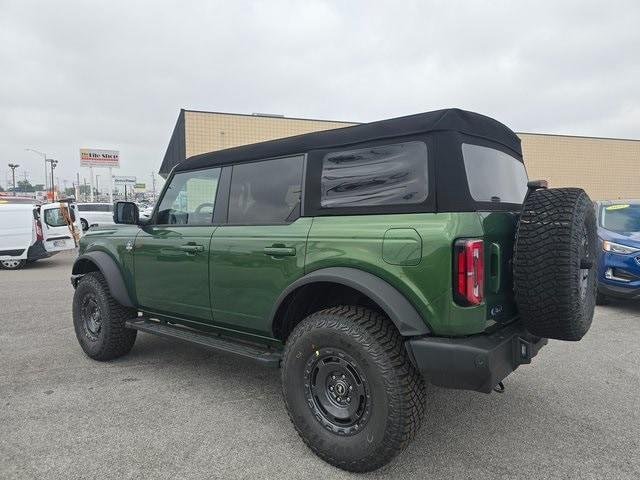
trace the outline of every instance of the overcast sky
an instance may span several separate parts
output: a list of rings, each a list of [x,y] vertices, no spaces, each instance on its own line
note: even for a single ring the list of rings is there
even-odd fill
[[[121,174],[135,175],[150,184],[150,172],[158,170],[180,108],[248,113],[258,112],[363,122],[446,107],[460,107],[493,116],[517,131],[640,138],[640,2],[534,1],[455,2],[397,1],[156,1],[0,1],[0,183],[6,186],[7,162],[20,163],[19,176],[26,170],[33,184],[43,182],[43,160],[24,148],[36,148],[61,161],[57,173],[61,180],[89,174],[79,168],[79,147],[113,148],[121,150]]]

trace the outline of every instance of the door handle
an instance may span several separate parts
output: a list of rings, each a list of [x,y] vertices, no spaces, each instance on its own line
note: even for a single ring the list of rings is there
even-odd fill
[[[276,257],[289,256],[296,256],[296,249],[293,247],[287,247],[283,245],[274,245],[270,247],[265,247],[263,250],[264,254],[267,255]]]
[[[202,252],[204,252],[204,247],[203,245],[191,244],[185,244],[187,245],[182,245],[178,248],[188,254],[196,254]]]
[[[490,243],[490,261],[489,265],[490,277],[490,290],[495,293],[499,293],[501,282],[502,258],[502,254],[501,249],[499,244],[495,243]]]

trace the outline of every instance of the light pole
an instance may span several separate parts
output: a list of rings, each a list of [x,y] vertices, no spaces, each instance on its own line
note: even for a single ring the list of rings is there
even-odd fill
[[[100,175],[98,173],[96,176],[95,174],[96,188],[96,194],[97,200],[99,203],[99,179]]]
[[[25,151],[30,151],[39,155],[43,157],[44,158],[45,166],[45,171],[44,169],[45,174],[44,176],[45,184],[44,182],[45,192],[47,189],[47,183],[48,183],[47,179],[48,175],[47,170],[48,170],[47,165],[47,154],[31,148],[26,148]],[[52,178],[52,182],[53,184],[53,180]]]
[[[45,161],[50,163],[51,167],[51,194],[52,202],[55,201],[54,180],[54,170],[59,162],[57,160],[51,159],[46,159]]]
[[[15,170],[20,166],[17,164],[13,164],[11,163],[7,165],[11,168],[12,172],[13,193],[13,196],[16,196],[16,191],[15,174]]]

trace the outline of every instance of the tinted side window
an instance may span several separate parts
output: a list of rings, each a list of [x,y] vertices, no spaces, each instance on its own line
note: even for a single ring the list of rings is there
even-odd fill
[[[284,223],[295,220],[299,216],[303,165],[303,157],[297,156],[244,164],[234,165],[232,175],[230,193],[228,222],[234,224],[273,224]]]
[[[78,209],[78,211],[90,211],[89,205],[79,204],[81,205],[77,205]]]
[[[417,204],[425,201],[428,195],[428,163],[426,143],[417,141],[408,142],[329,153],[323,159],[321,178],[321,207],[326,208],[363,206]]]
[[[212,223],[214,206],[220,173],[220,168],[178,173],[172,179],[159,205],[156,223],[162,224],[202,225]]]
[[[463,143],[462,148],[464,163],[470,192],[473,199],[480,202],[511,203],[522,204],[527,190],[527,175],[523,162],[501,151],[487,147]]]

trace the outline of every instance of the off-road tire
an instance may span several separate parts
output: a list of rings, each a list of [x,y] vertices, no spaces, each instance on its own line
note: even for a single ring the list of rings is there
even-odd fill
[[[393,324],[385,315],[362,307],[350,306],[338,306],[314,313],[297,325],[286,342],[282,363],[282,384],[284,401],[291,420],[299,435],[312,451],[330,464],[348,471],[359,472],[372,471],[388,463],[406,447],[414,437],[420,426],[425,408],[425,392],[423,378],[412,364],[407,355],[402,338]],[[316,416],[306,394],[308,386],[306,382],[309,362],[326,349],[345,352],[357,364],[370,388],[369,416],[361,429],[351,433],[340,433],[323,423],[320,417]]]
[[[541,189],[531,192],[525,201],[517,230],[513,266],[515,298],[524,326],[534,335],[554,339],[574,341],[580,340],[590,328],[596,299],[596,277],[597,243],[596,220],[593,204],[584,190],[577,188],[559,188],[555,189]]]
[[[24,267],[26,263],[26,260],[12,261],[14,260],[9,260],[5,261],[0,261],[0,269],[11,270],[18,270]]]
[[[76,336],[83,350],[90,358],[101,361],[107,361],[123,356],[131,350],[135,342],[137,331],[125,327],[125,321],[137,317],[137,310],[120,305],[111,295],[106,281],[100,272],[90,272],[81,278],[76,288],[73,300],[73,320]],[[87,326],[83,308],[88,299],[98,308],[94,309],[99,313],[100,325],[99,331],[95,335]]]

